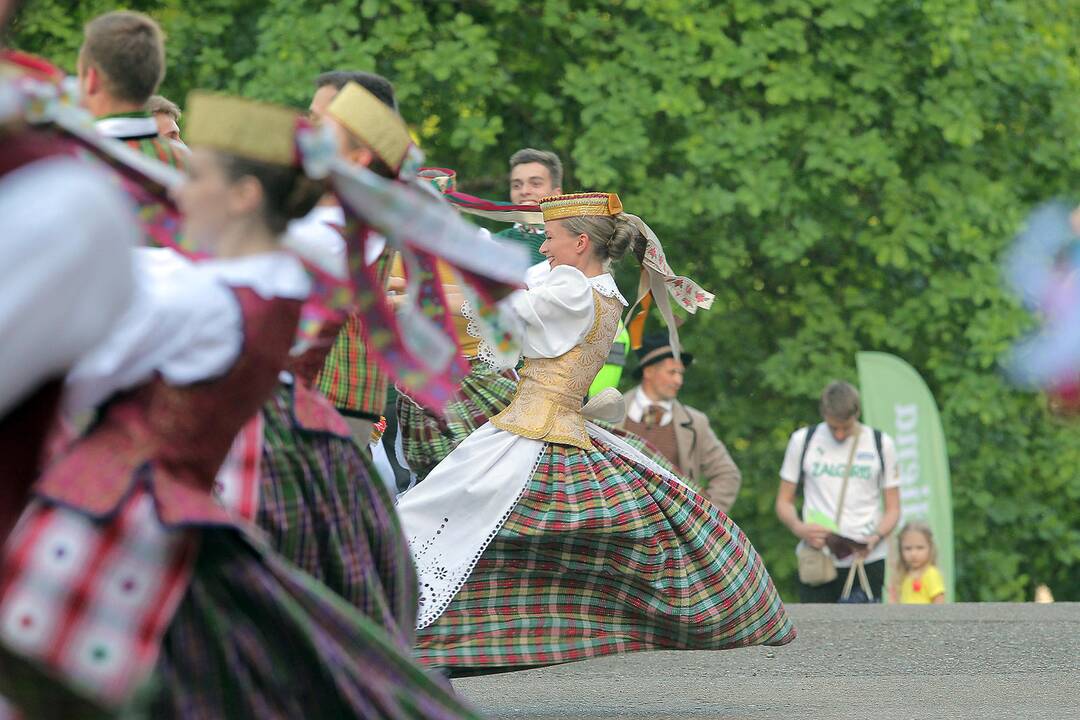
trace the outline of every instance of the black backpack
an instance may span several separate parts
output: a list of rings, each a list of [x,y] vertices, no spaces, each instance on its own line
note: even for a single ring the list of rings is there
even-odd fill
[[[799,475],[797,483],[797,492],[802,492],[805,472],[804,467],[805,459],[811,439],[814,435],[819,425],[815,424],[807,428],[807,432],[800,456],[799,467]],[[883,452],[882,431],[872,428],[874,437],[875,446],[878,454],[881,471],[881,476],[883,482],[885,478],[885,468]]]

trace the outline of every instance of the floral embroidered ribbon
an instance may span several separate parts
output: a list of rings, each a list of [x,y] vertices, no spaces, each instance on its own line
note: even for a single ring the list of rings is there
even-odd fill
[[[637,297],[633,305],[626,314],[628,325],[638,333],[636,347],[640,347],[641,341],[640,334],[643,330],[644,318],[634,317],[634,311],[640,303],[644,313],[648,310],[650,296],[668,327],[670,344],[677,358],[681,351],[676,323],[670,301],[671,297],[686,311],[693,314],[699,309],[710,309],[715,296],[706,291],[690,278],[676,275],[667,262],[663,248],[657,236],[647,224],[637,216],[627,213],[628,217],[645,237],[647,242],[641,262],[642,268]]]

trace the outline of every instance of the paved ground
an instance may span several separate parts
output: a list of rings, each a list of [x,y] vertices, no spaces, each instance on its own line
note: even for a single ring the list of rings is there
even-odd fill
[[[1049,604],[962,604],[929,607],[875,606],[788,606],[800,636],[789,646],[716,652],[652,652],[613,657],[543,669],[453,681],[457,691],[493,718],[711,719],[716,720],[808,719],[851,720],[955,720],[1032,718],[1061,719],[1080,718],[1080,603]]]

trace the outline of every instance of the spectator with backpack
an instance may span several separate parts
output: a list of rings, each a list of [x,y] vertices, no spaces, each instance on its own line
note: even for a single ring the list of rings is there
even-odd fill
[[[900,514],[899,477],[895,445],[892,437],[858,422],[861,408],[858,391],[849,383],[836,381],[825,387],[821,400],[822,423],[798,429],[790,437],[780,474],[781,480],[776,502],[776,514],[799,540],[796,552],[799,559],[799,600],[805,604],[878,600],[884,581],[887,543],[883,542],[895,528]],[[799,489],[804,496],[801,518],[794,504]],[[851,592],[856,576],[862,591]]]

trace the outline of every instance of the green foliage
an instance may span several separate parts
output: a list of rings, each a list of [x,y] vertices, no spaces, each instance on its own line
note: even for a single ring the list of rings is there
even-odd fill
[[[707,412],[743,470],[745,485],[733,515],[758,546],[787,598],[793,596],[793,540],[772,514],[778,470],[789,433],[816,418],[816,394],[830,377],[855,378],[853,353],[867,348],[899,354],[922,372],[941,406],[953,471],[960,599],[1015,600],[1030,598],[1034,583],[1047,582],[1060,599],[1080,600],[1080,436],[1075,425],[1053,420],[1043,399],[1013,390],[1000,377],[996,362],[1031,322],[999,284],[997,262],[1024,215],[1038,201],[1076,189],[1080,162],[1080,68],[1076,48],[1080,5],[1072,0],[581,0],[495,0],[477,1],[148,0],[129,5],[157,16],[169,35],[170,70],[163,91],[179,99],[193,87],[215,88],[305,106],[317,72],[341,68],[377,70],[395,81],[403,109],[433,164],[456,167],[467,191],[499,197],[505,190],[506,158],[523,145],[552,148],[567,161],[566,189],[614,189],[665,238],[672,263],[718,293],[714,309],[687,322],[684,339],[699,357],[683,399]],[[81,23],[111,2],[30,1],[14,26],[14,44],[73,67]]]

